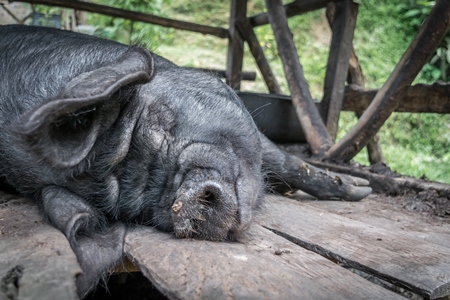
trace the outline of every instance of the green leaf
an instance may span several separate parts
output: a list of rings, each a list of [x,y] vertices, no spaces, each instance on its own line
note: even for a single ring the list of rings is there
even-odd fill
[[[431,72],[431,74],[434,80],[437,80],[441,78],[441,72],[438,68],[434,68]]]
[[[407,11],[403,16],[403,17],[408,18],[419,15],[420,13],[421,15],[421,10],[419,9],[414,9]]]

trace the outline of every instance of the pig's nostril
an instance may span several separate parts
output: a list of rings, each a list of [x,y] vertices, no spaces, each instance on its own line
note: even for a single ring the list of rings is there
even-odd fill
[[[204,193],[203,198],[204,199],[209,202],[213,202],[215,200],[215,196],[214,196],[213,192],[212,192],[208,190],[207,189]]]
[[[218,199],[218,198],[220,195],[220,191],[216,191],[213,187],[207,186],[201,192],[198,198],[201,203],[206,206],[210,206],[214,204]]]

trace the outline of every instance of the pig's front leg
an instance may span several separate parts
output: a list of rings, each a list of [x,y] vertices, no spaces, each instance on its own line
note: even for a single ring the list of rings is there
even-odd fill
[[[270,184],[275,191],[280,192],[286,192],[299,189],[320,199],[340,199],[350,201],[357,201],[369,195],[372,191],[367,180],[360,178],[342,174],[326,171],[311,165],[298,158],[283,151],[261,134],[261,138],[263,150],[263,167],[266,172]]]
[[[96,286],[99,280],[104,277],[111,268],[121,260],[122,256],[125,233],[126,229],[124,224],[118,223],[107,226],[95,208],[78,196],[61,187],[53,186],[42,189],[42,202],[44,211],[50,222],[58,229],[64,233],[77,257],[83,272],[77,279],[77,287],[79,296],[84,297],[90,290]]]

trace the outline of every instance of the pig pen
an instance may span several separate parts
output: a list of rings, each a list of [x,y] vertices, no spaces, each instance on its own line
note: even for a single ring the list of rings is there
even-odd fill
[[[124,263],[112,271],[108,294],[99,287],[87,299],[400,299],[405,296],[415,299],[428,299],[449,298],[450,291],[450,221],[448,217],[410,211],[405,208],[406,197],[392,197],[374,194],[359,202],[300,200],[302,194],[297,193],[288,198],[280,196],[267,196],[265,206],[248,232],[237,242],[214,242],[190,239],[178,239],[171,235],[150,227],[138,226],[128,231],[124,251]],[[67,240],[61,232],[46,223],[42,218],[37,206],[27,199],[1,192],[0,197],[0,299],[77,299],[75,280],[81,270]]]
[[[438,207],[441,194],[448,194],[448,186],[437,187],[438,192],[417,191],[415,182],[403,182],[401,177],[386,181],[376,174],[371,177],[371,186],[386,193],[400,195],[396,197],[374,194],[359,202],[296,200],[298,193],[290,197],[268,196],[265,207],[252,227],[237,243],[223,243],[189,239],[179,239],[149,227],[136,227],[127,232],[123,264],[110,271],[109,293],[110,299],[379,299],[403,298],[426,299],[450,298],[450,242],[449,211]],[[408,86],[449,27],[448,1],[438,0],[430,22],[425,24],[394,72],[392,78],[379,91],[364,91],[356,55],[351,47],[357,11],[356,4],[347,2],[333,13],[333,6],[327,9],[334,40],[330,48],[331,55],[327,67],[326,85],[333,88],[327,89],[321,111],[327,112],[324,124],[307,133],[306,140],[317,147],[327,141],[327,130],[333,135],[341,109],[362,112],[373,101],[375,110],[362,116],[359,124],[372,130],[367,134],[361,130],[338,143],[326,156],[350,159],[356,153],[344,151],[351,148],[350,142],[365,136],[364,142],[357,142],[361,147],[369,142],[392,111],[450,113],[448,85]],[[77,299],[75,281],[81,270],[65,236],[45,222],[36,205],[29,200],[0,192],[0,299]],[[36,0],[19,1],[67,7],[207,34],[229,40],[229,59],[224,73],[228,84],[238,90],[245,75],[242,71],[243,43],[247,42],[271,94],[280,94],[279,88],[252,29],[270,22],[277,37],[285,37],[285,41],[277,42],[284,53],[281,57],[291,74],[302,73],[300,64],[288,60],[298,53],[286,46],[291,36],[286,28],[282,28],[283,18],[277,15],[282,1],[268,1],[268,13],[252,16],[246,16],[246,1],[230,1],[230,28],[217,28],[159,18],[155,16],[116,9],[82,1]],[[325,7],[330,1],[297,1],[284,5],[288,17]],[[313,119],[318,117],[308,94],[294,89],[291,93],[296,108]],[[109,295],[99,286],[98,292],[88,295],[89,300]],[[387,111],[377,124],[368,117]],[[434,208],[443,214],[438,216],[427,213],[425,207]],[[416,197],[402,196],[409,186]],[[332,169],[330,165],[318,163],[322,167]],[[345,172],[345,166],[336,169]],[[359,170],[351,169],[358,175]]]

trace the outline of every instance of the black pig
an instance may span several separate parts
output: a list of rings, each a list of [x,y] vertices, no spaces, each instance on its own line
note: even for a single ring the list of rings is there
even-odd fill
[[[83,296],[103,273],[121,258],[126,224],[134,223],[154,226],[180,237],[192,237],[214,240],[234,239],[248,227],[256,210],[261,204],[265,186],[272,186],[275,190],[301,189],[320,198],[338,198],[357,201],[371,192],[365,180],[324,172],[280,150],[259,132],[250,115],[234,92],[220,80],[208,74],[180,68],[163,58],[137,46],[128,46],[91,36],[48,28],[9,25],[0,27],[0,175],[21,194],[36,199],[49,221],[66,235],[81,264],[84,273],[78,280],[79,294]]]

